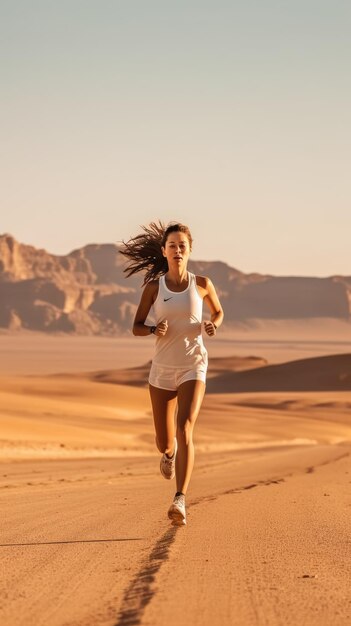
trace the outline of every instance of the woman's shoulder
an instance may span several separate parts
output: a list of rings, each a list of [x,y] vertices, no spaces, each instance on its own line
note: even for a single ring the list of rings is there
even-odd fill
[[[158,294],[159,284],[159,279],[155,279],[148,281],[146,285],[145,286],[145,291],[150,298],[151,298],[153,302],[156,300]]]
[[[149,290],[152,291],[159,287],[159,280],[158,278],[156,279],[152,279],[150,280],[146,283],[145,284],[144,288]]]
[[[204,289],[207,289],[211,281],[210,280],[207,276],[195,275],[196,282],[197,286],[198,286]]]
[[[203,298],[208,294],[210,286],[212,283],[209,277],[200,275],[195,275],[196,283],[197,287],[201,294]]]

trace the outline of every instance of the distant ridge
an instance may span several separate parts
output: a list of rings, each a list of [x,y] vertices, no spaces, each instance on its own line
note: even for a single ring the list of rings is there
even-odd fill
[[[129,331],[140,296],[141,277],[124,278],[123,268],[125,262],[116,244],[90,244],[61,256],[51,254],[45,250],[20,243],[10,234],[2,234],[0,238],[0,327],[12,330],[27,329],[48,332],[61,332],[85,335],[114,335]],[[331,276],[326,278],[304,277],[278,277],[256,273],[246,274],[220,261],[189,261],[189,268],[192,272],[209,276],[215,285],[225,310],[225,324],[229,326],[236,322],[251,319],[288,319],[325,317],[351,321],[351,277]]]
[[[207,383],[207,393],[279,392],[334,391],[351,391],[351,354],[337,354],[296,360],[285,363],[272,364],[242,371],[234,371],[230,369],[220,374],[214,379],[209,379]],[[293,408],[295,403],[284,400],[282,404],[271,408]],[[348,403],[348,408],[351,408],[351,403]],[[319,408],[323,406],[322,402]]]

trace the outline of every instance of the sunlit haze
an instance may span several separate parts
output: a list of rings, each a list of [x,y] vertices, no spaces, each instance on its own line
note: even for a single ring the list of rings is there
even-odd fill
[[[351,4],[345,1],[308,0],[289,2],[266,0],[233,1],[157,0],[111,1],[104,0],[4,1],[0,3],[0,43],[2,70],[1,233],[8,232],[21,241],[61,255],[89,243],[118,242],[138,233],[141,225],[158,219],[183,221],[190,227],[194,240],[192,258],[199,260],[221,260],[242,271],[303,276],[350,275],[350,109],[350,30]]]

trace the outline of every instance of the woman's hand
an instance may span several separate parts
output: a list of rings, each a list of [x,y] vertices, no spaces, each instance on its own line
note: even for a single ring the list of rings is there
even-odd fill
[[[163,321],[158,324],[157,323],[156,329],[154,333],[157,336],[162,336],[166,335],[168,328],[168,322],[167,320],[163,320]]]
[[[214,336],[216,333],[216,329],[212,321],[206,321],[204,322],[204,326],[206,333],[210,336]]]

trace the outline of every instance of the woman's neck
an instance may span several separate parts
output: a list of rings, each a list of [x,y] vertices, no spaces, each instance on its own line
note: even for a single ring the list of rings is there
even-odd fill
[[[179,286],[188,281],[188,272],[187,268],[175,267],[177,268],[170,268],[167,273],[166,276],[168,281],[173,284]]]

